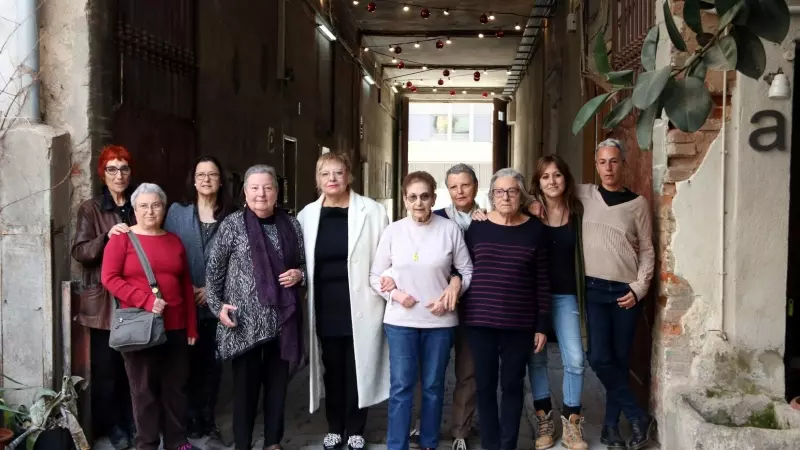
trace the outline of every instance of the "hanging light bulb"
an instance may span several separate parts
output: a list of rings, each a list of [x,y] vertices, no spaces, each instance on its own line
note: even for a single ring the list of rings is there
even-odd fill
[[[366,52],[370,51],[369,50],[369,47],[364,47],[363,51]]]
[[[518,22],[516,25],[515,23],[515,30],[519,31],[521,28],[521,27]]]
[[[466,92],[468,91],[464,90],[463,89],[462,94],[466,94],[465,95],[468,93]]]
[[[449,9],[445,8],[443,12],[444,15],[446,16],[450,15]]]
[[[490,91],[490,95],[493,96],[496,94],[492,91],[491,93]]]
[[[491,20],[495,20],[495,17],[493,13],[491,12],[490,11],[488,18],[491,22]]]
[[[423,65],[422,68],[422,70],[428,70],[427,66]]]
[[[392,52],[394,52],[394,47],[395,49],[394,45],[390,45],[389,47],[389,51]]]
[[[432,90],[433,92],[437,92],[437,88],[433,88]]]
[[[417,41],[414,45],[415,48],[420,48],[420,45]]]
[[[486,69],[484,69],[483,73],[486,74],[488,73],[488,70]]]
[[[511,75],[511,71],[509,68],[506,72],[507,75]]]
[[[352,4],[356,6],[360,3],[359,2],[358,0],[353,0]]]
[[[452,44],[452,40],[448,37],[446,41],[447,44]]]
[[[399,61],[395,58],[393,58],[392,61],[393,64],[395,64]]]
[[[483,33],[479,33],[478,36],[480,38],[484,38],[484,34]]]
[[[407,5],[404,5],[403,10],[403,11],[408,12],[410,9],[411,8]]]

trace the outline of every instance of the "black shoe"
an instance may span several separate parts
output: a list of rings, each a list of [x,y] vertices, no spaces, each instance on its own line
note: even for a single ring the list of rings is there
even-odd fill
[[[415,429],[410,432],[409,437],[409,447],[412,449],[420,449],[420,440],[419,430],[415,428]]]
[[[641,420],[633,421],[631,422],[632,436],[628,444],[628,448],[631,450],[639,450],[647,447],[651,440],[655,427],[655,420],[651,417],[647,416]]]
[[[203,437],[202,424],[198,418],[190,418],[187,422],[186,432],[188,438],[193,439],[199,439]]]
[[[608,449],[626,449],[627,447],[625,441],[621,437],[617,426],[603,426],[601,434],[601,438],[600,440],[602,444],[607,446]]]
[[[133,443],[125,432],[121,428],[114,426],[109,433],[109,439],[112,445],[115,450],[124,450],[129,448],[133,446]]]
[[[135,446],[136,440],[136,436],[137,432],[135,422],[131,420],[127,427],[127,434],[131,443],[131,446]]]
[[[348,437],[348,450],[364,450],[365,446],[365,441],[363,436],[357,435],[353,435]]]

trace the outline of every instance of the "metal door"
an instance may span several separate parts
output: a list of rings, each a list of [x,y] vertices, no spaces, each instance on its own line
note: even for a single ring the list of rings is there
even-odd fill
[[[192,0],[118,0],[116,35],[118,62],[118,108],[115,112],[112,131],[113,142],[128,147],[134,159],[134,182],[156,182],[165,190],[170,201],[178,200],[182,194],[185,175],[196,156],[195,108],[196,104],[196,2]]]

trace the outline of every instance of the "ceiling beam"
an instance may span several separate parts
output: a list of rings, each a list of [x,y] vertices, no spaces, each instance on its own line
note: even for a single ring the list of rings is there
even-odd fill
[[[362,37],[419,37],[423,38],[444,37],[458,38],[461,37],[472,37],[477,38],[479,33],[483,33],[487,36],[493,36],[495,32],[501,30],[479,29],[474,30],[361,30]],[[522,31],[508,30],[504,30],[506,37],[522,36]]]
[[[510,65],[482,65],[478,64],[464,65],[426,64],[428,65],[416,64],[405,64],[404,70],[414,69],[412,70],[421,70],[423,66],[429,69],[469,70],[506,70],[510,68]],[[387,68],[397,68],[397,64],[383,64],[382,67]]]

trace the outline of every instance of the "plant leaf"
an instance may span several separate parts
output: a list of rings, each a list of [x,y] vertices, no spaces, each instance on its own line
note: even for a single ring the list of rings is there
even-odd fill
[[[682,131],[691,133],[699,130],[708,118],[713,106],[711,96],[703,81],[693,77],[686,77],[679,80],[671,80],[670,84],[663,97],[665,110],[670,120]]]
[[[748,4],[749,13],[747,18],[746,25],[754,34],[776,44],[781,44],[788,33],[790,25],[790,12],[787,4],[785,0],[751,0]]]
[[[700,12],[699,0],[686,0],[684,4],[683,17],[686,24],[694,31],[699,34],[704,32],[703,31]]]
[[[704,63],[702,59],[698,59],[692,66],[688,71],[688,75],[703,80],[705,80],[707,73],[707,67],[705,63]]]
[[[594,56],[596,68],[601,75],[605,75],[611,71],[604,34],[605,33],[601,32],[596,35],[595,42]]]
[[[716,41],[706,52],[703,56],[703,61],[710,69],[721,71],[727,71],[736,69],[738,55],[736,41],[732,36],[728,35]]]
[[[613,129],[623,120],[629,115],[633,108],[632,98],[628,97],[618,103],[614,106],[606,117],[603,124],[603,128],[608,129]]]
[[[654,103],[662,93],[670,78],[672,66],[667,66],[656,71],[646,72],[640,74],[636,82],[632,95],[633,105],[640,109],[645,109]]]
[[[583,129],[586,124],[597,112],[602,105],[609,97],[612,93],[606,93],[595,97],[584,104],[577,114],[572,127],[573,134],[577,134]]]
[[[740,4],[744,2],[744,0],[715,0],[714,2],[717,14],[721,17],[732,8],[737,4]],[[707,3],[712,3],[708,0],[703,0]]]
[[[714,9],[714,7],[715,9],[714,0],[700,0],[699,3],[699,8],[703,10]]]
[[[651,149],[653,130],[655,119],[659,117],[662,109],[660,102],[656,102],[648,108],[639,112],[639,115],[637,119],[636,131],[638,146],[643,150]]]
[[[655,63],[657,51],[657,47],[659,38],[659,26],[656,25],[649,30],[642,47],[641,58],[642,65],[645,71],[651,71],[655,70]]]
[[[36,441],[37,441],[40,435],[43,430],[36,430],[29,435],[26,440],[26,450],[34,450],[35,448]]]
[[[717,7],[717,10],[720,15],[720,19],[718,25],[718,29],[722,29],[729,25],[737,16],[741,12],[745,5],[744,0],[737,0],[733,5],[723,13]]]
[[[633,80],[634,70],[623,70],[625,71],[610,72],[606,74],[606,78],[612,85],[619,86],[629,86],[633,84]]]
[[[744,75],[757,80],[763,75],[766,65],[766,56],[763,44],[759,37],[745,27],[739,26],[734,26],[732,30],[732,35],[736,42],[738,55],[737,59],[736,70]]]
[[[670,0],[665,0],[663,3],[663,11],[665,20],[665,24],[671,41],[676,48],[681,51],[687,51],[687,46],[676,25],[670,9]]]

